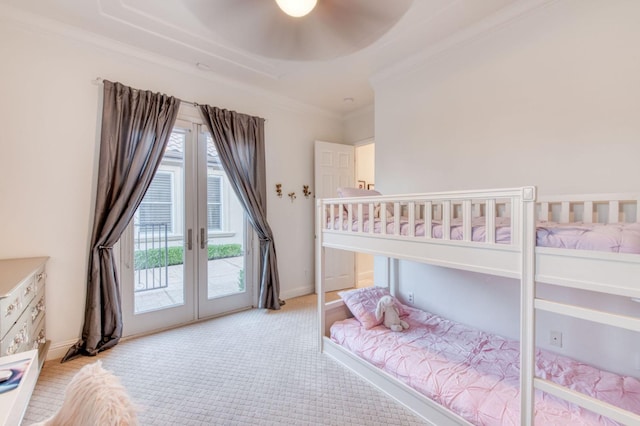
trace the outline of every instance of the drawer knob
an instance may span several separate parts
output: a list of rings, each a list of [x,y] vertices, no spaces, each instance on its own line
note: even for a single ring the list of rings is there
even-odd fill
[[[20,304],[19,299],[15,299],[17,300],[11,304],[7,306],[5,316],[7,316],[7,317],[13,314],[13,312],[20,308]]]

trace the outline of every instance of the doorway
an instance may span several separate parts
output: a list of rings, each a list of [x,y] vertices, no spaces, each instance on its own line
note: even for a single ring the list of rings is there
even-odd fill
[[[180,117],[176,122],[159,168],[132,222],[121,239],[121,259],[122,305],[125,336],[150,332],[251,307],[254,299],[253,232],[221,166],[213,139],[205,127],[197,119]]]
[[[348,145],[319,141],[315,141],[315,193],[318,198],[332,198],[337,196],[337,187],[360,187],[364,189],[375,189],[374,175],[375,163],[375,146],[372,138],[353,145]],[[332,249],[326,249],[325,281],[324,286],[326,291],[334,291],[349,288],[371,285],[373,281],[373,256],[364,254]]]

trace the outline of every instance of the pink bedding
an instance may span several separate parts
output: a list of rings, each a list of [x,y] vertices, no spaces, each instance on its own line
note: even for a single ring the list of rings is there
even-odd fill
[[[411,327],[403,332],[393,332],[381,325],[366,330],[353,318],[334,323],[331,328],[331,339],[381,369],[474,424],[481,425],[518,425],[520,421],[519,378],[519,342],[486,333],[417,309],[405,307],[409,314],[405,319]],[[616,375],[546,351],[537,350],[536,375],[631,411],[640,414],[640,380],[631,377]],[[535,423],[541,425],[616,425],[616,422],[536,390]]]
[[[542,247],[563,248],[640,254],[640,223],[599,224],[601,223],[588,224],[582,223],[560,224],[553,222],[539,222],[537,226],[537,246]],[[510,219],[499,217],[496,221],[496,230],[495,241],[502,244],[509,243],[511,238],[510,225]],[[479,217],[472,220],[472,240],[480,242],[485,241],[485,218]],[[451,240],[461,240],[463,236],[462,221],[454,218],[451,222]],[[443,232],[441,221],[432,221],[432,238],[442,238]],[[425,236],[425,227],[423,219],[417,219],[415,223],[415,236]],[[409,235],[409,224],[406,217],[402,217],[400,221],[400,235]],[[387,218],[386,234],[394,234],[394,220]],[[374,233],[380,233],[383,225],[379,218],[374,218]],[[363,219],[364,232],[369,232],[370,219]],[[333,229],[340,229],[339,216],[333,220]],[[351,224],[353,232],[358,230],[358,221],[354,219]],[[346,217],[341,228],[348,229],[348,224]],[[332,227],[330,222],[327,227]]]

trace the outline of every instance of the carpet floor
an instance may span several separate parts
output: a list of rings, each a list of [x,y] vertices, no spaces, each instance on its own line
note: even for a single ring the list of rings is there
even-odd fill
[[[123,341],[112,349],[93,357],[81,357],[63,364],[55,360],[45,362],[22,425],[28,425],[51,416],[62,404],[67,383],[82,366],[101,360],[104,368],[118,375],[139,409],[140,425],[422,425],[427,424],[410,411],[394,401],[331,358],[318,352],[318,326],[316,296],[312,295],[288,300],[280,311],[253,309],[143,337]]]

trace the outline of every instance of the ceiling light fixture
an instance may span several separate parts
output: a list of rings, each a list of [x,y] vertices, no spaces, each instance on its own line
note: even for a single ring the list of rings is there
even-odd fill
[[[276,0],[276,2],[282,11],[288,15],[294,17],[302,17],[306,15],[312,11],[317,4],[317,0]]]

